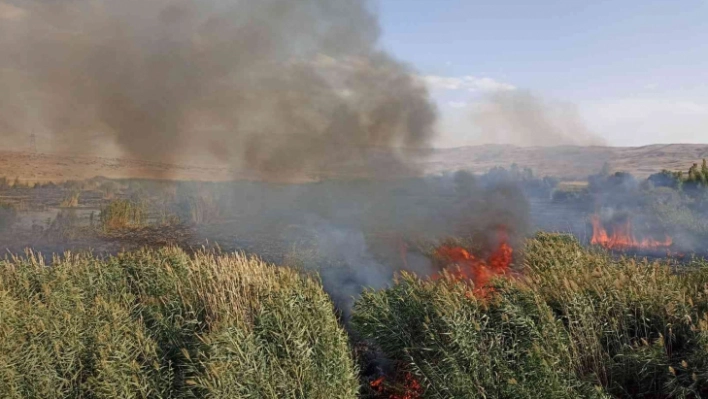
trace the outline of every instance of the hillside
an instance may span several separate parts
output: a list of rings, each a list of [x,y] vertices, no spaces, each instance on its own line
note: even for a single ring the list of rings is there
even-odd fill
[[[520,147],[500,145],[489,145],[417,151],[409,153],[411,159],[428,174],[465,169],[475,172],[484,172],[496,166],[508,166],[515,163],[522,167],[532,168],[537,174],[557,176],[568,180],[583,179],[588,175],[599,171],[607,161],[613,170],[629,171],[641,178],[664,169],[684,170],[692,163],[708,157],[708,145],[677,144],[636,147]],[[164,178],[185,180],[223,181],[248,177],[226,166],[186,165],[168,164],[156,162],[84,155],[0,151],[0,175],[13,179],[17,177],[24,181],[60,181],[101,176],[112,178]],[[347,175],[352,176],[359,175],[363,165],[349,165]],[[373,162],[385,162],[386,154],[377,153]],[[311,176],[331,175],[324,171],[322,173],[312,172]]]
[[[645,177],[653,173],[659,172],[663,169],[676,170],[684,170],[693,163],[708,157],[708,145],[677,144],[636,147],[575,147],[571,146],[555,147],[520,147],[500,145],[488,145],[436,150],[432,152],[424,163],[426,171],[433,173],[452,170],[467,169],[477,172],[484,172],[496,166],[507,166],[514,163],[524,167],[532,168],[537,175],[548,175],[561,177],[567,179],[582,179],[600,170],[607,161],[613,171],[629,171],[639,177]]]

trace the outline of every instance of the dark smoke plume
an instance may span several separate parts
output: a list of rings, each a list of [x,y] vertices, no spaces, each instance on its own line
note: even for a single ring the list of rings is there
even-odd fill
[[[524,146],[593,145],[605,145],[604,140],[588,129],[574,106],[570,104],[547,102],[527,91],[500,91],[489,94],[482,102],[475,107],[472,118],[481,135],[480,143],[510,144]]]
[[[0,138],[8,138],[12,132],[43,131],[53,136],[56,144],[85,152],[93,150],[94,137],[109,138],[126,154],[135,158],[176,163],[195,160],[216,160],[270,180],[297,180],[312,173],[359,171],[358,177],[378,177],[384,173],[410,171],[404,155],[421,151],[398,151],[427,145],[437,115],[422,84],[407,67],[378,48],[379,26],[363,0],[0,0],[0,113]],[[423,249],[407,251],[405,241],[430,243],[450,236],[495,236],[500,224],[505,226],[515,244],[527,233],[528,206],[522,194],[503,185],[487,187],[467,174],[403,178],[395,181],[341,179],[308,184],[242,181],[220,186],[177,186],[175,205],[177,215],[193,203],[218,204],[215,219],[232,223],[214,223],[194,232],[195,237],[228,245],[248,237],[279,254],[289,252],[280,246],[293,246],[293,255],[315,253],[315,259],[301,262],[320,271],[329,292],[345,311],[363,287],[380,288],[390,283],[396,271],[404,269],[424,274],[432,271]]]
[[[205,156],[268,177],[292,176],[365,159],[371,149],[389,149],[424,146],[430,138],[436,115],[425,88],[416,81],[407,67],[378,48],[379,25],[364,0],[53,0],[0,0],[0,113],[0,134],[3,139],[38,128],[52,135],[56,144],[87,152],[95,137],[110,137],[126,155],[142,159],[181,163]]]

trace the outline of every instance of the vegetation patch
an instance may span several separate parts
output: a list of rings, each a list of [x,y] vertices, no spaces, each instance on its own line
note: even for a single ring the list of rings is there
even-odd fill
[[[527,244],[523,273],[513,279],[498,279],[493,283],[494,295],[483,300],[471,295],[472,287],[449,278],[431,282],[405,276],[390,290],[366,293],[356,304],[353,319],[354,331],[378,348],[399,366],[398,376],[411,373],[425,392],[420,397],[406,391],[408,384],[396,377],[388,382],[401,398],[423,397],[428,398],[484,397],[491,398],[555,398],[598,397],[633,398],[700,398],[708,394],[708,313],[707,291],[708,271],[705,263],[696,261],[680,273],[669,263],[642,261],[631,258],[616,259],[605,252],[585,249],[571,236],[540,234]]]
[[[203,251],[191,257],[174,247],[156,251],[143,251],[102,259],[86,255],[67,254],[48,263],[39,254],[0,262],[0,390],[5,398],[101,398],[355,398],[358,388],[357,374],[345,334],[337,322],[331,303],[317,281],[286,268],[278,268],[241,255],[219,255]]]
[[[101,225],[104,231],[134,227],[138,227],[142,226],[146,223],[147,215],[147,209],[144,203],[137,201],[119,199],[111,201],[101,209],[100,216]]]

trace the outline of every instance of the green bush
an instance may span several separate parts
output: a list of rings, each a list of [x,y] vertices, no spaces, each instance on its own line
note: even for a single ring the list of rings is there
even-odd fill
[[[581,383],[574,375],[572,354],[569,350],[568,336],[561,323],[555,319],[551,311],[533,291],[498,281],[495,287],[499,294],[487,302],[470,296],[468,286],[451,281],[424,282],[408,276],[404,278],[393,288],[385,291],[366,293],[356,304],[353,322],[356,331],[364,338],[376,344],[387,355],[416,377],[425,390],[424,398],[558,398],[601,397],[601,393],[588,384]]]
[[[358,390],[357,375],[344,332],[337,323],[331,303],[318,282],[286,268],[278,268],[241,255],[218,255],[202,252],[190,257],[179,249],[169,248],[158,251],[142,251],[103,259],[71,254],[52,260],[50,268],[40,256],[0,261],[0,390],[6,398],[320,398],[355,398]]]
[[[697,267],[680,274],[669,264],[628,259],[616,259],[603,252],[588,251],[574,240],[561,240],[553,236],[543,235],[529,243],[526,256],[527,272],[534,288],[564,323],[571,336],[571,349],[578,362],[578,375],[606,387],[609,392],[619,397],[649,397],[682,398],[701,397],[708,393],[708,340],[708,303],[706,299],[706,266],[698,261]]]
[[[378,347],[404,371],[413,373],[425,389],[425,398],[487,397],[492,398],[542,397],[699,398],[708,394],[708,264],[699,260],[678,270],[670,261],[660,262],[615,257],[605,252],[583,248],[572,236],[540,234],[526,244],[524,264],[518,277],[493,282],[494,294],[486,300],[473,298],[467,285],[447,281],[425,282],[406,276],[390,290],[366,293],[356,304],[353,319],[355,331]]]
[[[106,258],[69,254],[46,261],[33,253],[0,261],[0,390],[3,398],[323,398],[356,398],[360,388],[346,333],[337,322],[332,303],[318,280],[288,268],[279,268],[242,255],[222,255],[204,251],[191,255],[174,248],[133,252]],[[528,241],[515,277],[492,281],[493,292],[482,300],[473,296],[469,286],[447,278],[426,282],[405,274],[390,289],[367,292],[357,301],[351,319],[351,330],[393,360],[400,377],[410,373],[422,386],[425,398],[699,398],[708,396],[708,264],[697,260],[679,269],[669,262],[651,262],[619,257],[583,247],[571,236],[540,234]],[[395,376],[385,382],[388,393],[401,389]]]

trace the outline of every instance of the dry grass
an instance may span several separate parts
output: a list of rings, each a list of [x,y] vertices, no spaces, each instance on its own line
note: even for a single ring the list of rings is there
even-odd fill
[[[119,229],[141,227],[146,223],[147,215],[147,207],[143,202],[120,199],[116,199],[111,201],[101,209],[100,216],[101,227],[105,231]]]
[[[59,205],[60,208],[74,208],[78,206],[81,192],[77,190],[74,190],[67,195],[63,198]]]

